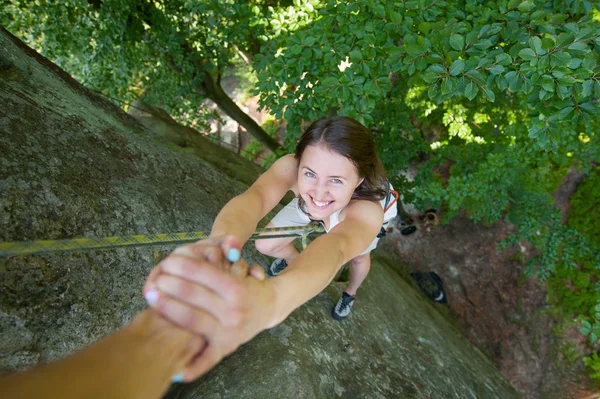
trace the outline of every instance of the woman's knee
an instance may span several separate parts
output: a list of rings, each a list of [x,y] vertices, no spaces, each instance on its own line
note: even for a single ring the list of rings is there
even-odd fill
[[[262,239],[255,241],[255,248],[261,253],[265,255],[271,255],[278,252],[282,248],[291,242],[289,239]]]
[[[256,249],[261,253],[267,255],[274,251],[272,250],[274,249],[273,244],[270,239],[263,239],[261,240],[256,240],[254,244]]]
[[[371,261],[370,260],[370,253],[365,254],[357,256],[351,260],[351,265],[354,267],[359,269],[368,271],[370,268]]]

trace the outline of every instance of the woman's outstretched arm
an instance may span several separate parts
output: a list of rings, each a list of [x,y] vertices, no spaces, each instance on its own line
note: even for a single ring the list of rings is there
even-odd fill
[[[328,233],[317,238],[276,277],[268,280],[275,293],[275,307],[269,327],[279,324],[294,310],[322,291],[330,283],[341,266],[355,257],[367,248],[379,231],[383,220],[383,212],[379,203],[367,201],[359,201],[348,206],[346,219],[336,226]]]
[[[110,398],[159,398],[166,390],[171,382],[173,376],[183,370],[192,357],[200,351],[205,343],[203,338],[174,325],[152,310],[146,310],[137,315],[132,322],[123,328],[80,351],[56,362],[39,366],[27,371],[11,374],[0,378],[0,391],[4,397],[13,399],[36,398],[60,399],[81,398],[99,399]]]
[[[233,235],[239,239],[241,247],[254,232],[260,220],[278,204],[284,196],[293,186],[297,177],[297,162],[293,155],[286,155],[278,160],[264,173],[258,179],[248,190],[229,201],[218,214],[213,224],[210,237],[221,237],[227,235]]]

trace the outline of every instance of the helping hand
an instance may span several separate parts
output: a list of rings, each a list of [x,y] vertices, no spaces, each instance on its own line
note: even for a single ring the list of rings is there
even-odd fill
[[[201,375],[212,368],[224,357],[230,354],[240,345],[248,341],[270,324],[274,305],[274,291],[265,279],[264,270],[258,264],[249,269],[244,259],[232,264],[227,260],[224,254],[239,253],[239,242],[233,235],[221,238],[204,240],[196,243],[178,248],[158,265],[149,276],[144,291],[150,305],[161,314],[174,323],[203,336],[207,339],[207,345],[190,363],[184,374],[184,380],[188,381]]]

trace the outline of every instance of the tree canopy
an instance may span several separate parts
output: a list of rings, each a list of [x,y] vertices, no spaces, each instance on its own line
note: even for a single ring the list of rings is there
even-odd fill
[[[599,175],[600,57],[600,15],[597,4],[587,0],[501,0],[493,2],[476,0],[360,0],[349,2],[334,0],[281,1],[153,0],[74,0],[50,2],[10,0],[0,15],[1,23],[90,87],[129,102],[143,94],[147,101],[166,106],[173,115],[197,114],[204,96],[223,103],[218,77],[236,52],[251,58],[258,78],[255,91],[264,107],[288,124],[284,148],[292,150],[304,124],[327,114],[347,115],[358,119],[374,131],[384,164],[395,186],[400,188],[406,201],[415,203],[421,210],[430,207],[442,210],[446,221],[463,212],[476,221],[487,223],[504,220],[516,225],[519,232],[503,242],[502,247],[525,240],[540,250],[530,259],[528,271],[546,279],[560,267],[575,270],[583,263],[592,265],[593,272],[599,278],[600,253],[597,240],[575,224],[564,225],[551,195],[569,170],[578,170],[589,176]],[[600,315],[589,307],[587,332],[594,341],[600,332]],[[409,166],[418,168],[415,181],[408,181],[403,173]],[[593,293],[600,301],[600,282]]]

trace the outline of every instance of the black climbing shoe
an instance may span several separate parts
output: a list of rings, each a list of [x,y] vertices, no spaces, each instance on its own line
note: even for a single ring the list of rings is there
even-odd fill
[[[268,276],[276,276],[280,274],[287,266],[288,265],[285,259],[276,259],[270,266],[267,271]]]
[[[341,320],[347,317],[351,312],[355,297],[350,295],[345,292],[343,292],[342,296],[332,311],[332,317],[337,320]]]
[[[417,230],[416,226],[412,225],[406,227],[401,230],[401,234],[405,236],[409,235],[413,233]]]
[[[427,297],[433,301],[438,302],[444,304],[448,304],[447,299],[444,288],[443,283],[440,277],[434,272],[411,272],[410,275],[413,280],[414,280],[421,290]]]

